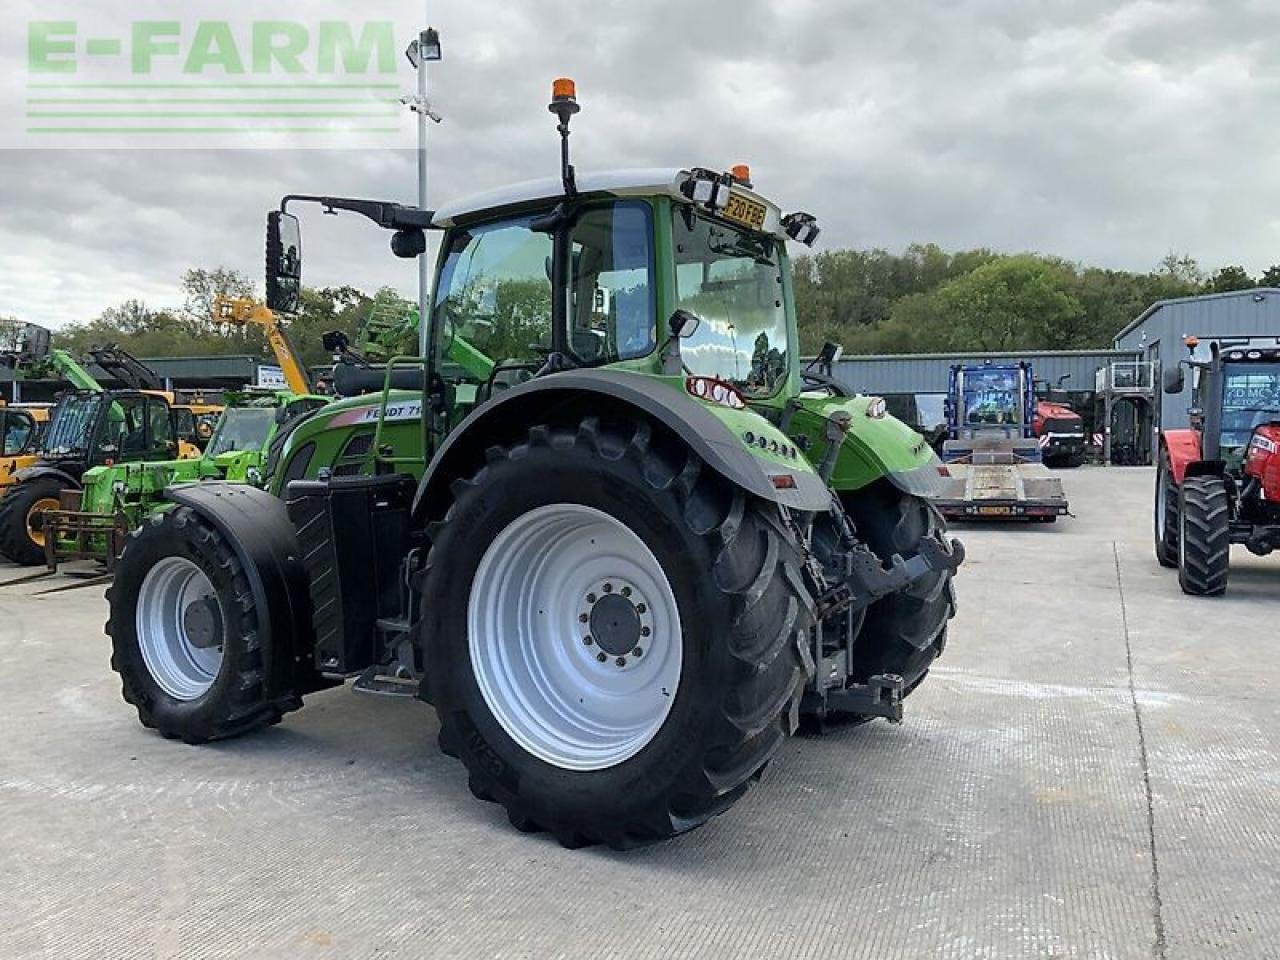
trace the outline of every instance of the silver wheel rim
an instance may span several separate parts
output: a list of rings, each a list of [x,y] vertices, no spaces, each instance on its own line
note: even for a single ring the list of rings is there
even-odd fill
[[[538,507],[517,518],[495,537],[476,570],[468,602],[469,651],[476,680],[485,702],[505,731],[522,749],[561,769],[588,771],[617,766],[643,749],[663,726],[678,688],[682,664],[682,633],[677,603],[665,573],[643,540],[613,516],[585,505],[562,503]],[[633,636],[639,636],[632,648],[623,650]]]
[[[177,700],[188,701],[197,699],[209,690],[218,675],[223,659],[222,635],[219,629],[215,642],[207,635],[193,634],[189,610],[195,605],[213,603],[221,620],[221,604],[208,577],[194,562],[182,557],[168,557],[155,564],[145,576],[139,594],[135,618],[138,641],[144,663],[152,678],[162,691]]]

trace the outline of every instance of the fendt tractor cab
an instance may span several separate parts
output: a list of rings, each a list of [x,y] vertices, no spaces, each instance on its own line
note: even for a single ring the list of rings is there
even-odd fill
[[[1053,523],[1058,516],[1069,513],[1061,482],[1043,466],[1043,447],[1033,428],[1037,408],[1031,363],[1023,361],[1012,364],[994,364],[989,361],[979,365],[952,365],[945,407],[949,436],[942,447],[949,474],[936,505],[945,516],[959,518],[1000,517],[1024,518]]]
[[[1041,384],[1037,394],[1032,422],[1032,434],[1037,440],[1043,462],[1049,467],[1077,467],[1084,462],[1086,451],[1084,423],[1081,415],[1071,408],[1067,394],[1062,386],[1071,374],[1067,374],[1059,379],[1056,386]]]
[[[502,804],[517,828],[550,830],[564,844],[640,845],[694,828],[739,799],[802,716],[895,718],[942,648],[953,607],[952,575],[963,554],[926,498],[938,488],[940,463],[921,437],[885,413],[884,403],[802,375],[786,243],[817,237],[814,218],[782,211],[754,189],[746,168],[648,170],[577,176],[568,161],[569,120],[578,108],[570,81],[556,81],[552,102],[563,143],[561,177],[515,185],[432,211],[373,201],[319,198],[327,210],[359,212],[393,233],[392,251],[409,258],[423,254],[428,229],[442,234],[424,357],[389,359],[380,396],[339,401],[304,418],[279,451],[280,496],[241,485],[206,483],[168,490],[176,508],[152,517],[126,544],[110,594],[113,664],[143,724],[195,744],[277,722],[309,693],[354,678],[357,690],[420,696],[436,708],[441,749],[465,763],[475,795]],[[268,303],[286,310],[300,289],[301,243],[291,197],[268,219]],[[375,430],[364,475],[332,469],[356,426]],[[383,426],[397,409],[418,436],[402,449]],[[413,390],[393,389],[394,374],[412,370]]]
[[[1192,595],[1216,595],[1225,592],[1229,576],[1231,544],[1243,544],[1255,555],[1265,556],[1280,546],[1280,337],[1220,338],[1201,352],[1197,338],[1189,337],[1186,342],[1190,356],[1178,366],[1165,370],[1163,386],[1166,393],[1181,394],[1185,384],[1184,366],[1192,369],[1194,379],[1190,429],[1164,430],[1160,437],[1154,513],[1156,557],[1162,566],[1178,568],[1181,590]]]

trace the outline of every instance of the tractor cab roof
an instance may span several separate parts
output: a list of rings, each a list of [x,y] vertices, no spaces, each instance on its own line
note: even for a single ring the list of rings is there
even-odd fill
[[[683,203],[695,202],[683,187],[701,172],[701,168],[635,168],[580,173],[575,177],[578,195],[646,196],[663,195]],[[477,194],[443,205],[434,212],[433,225],[446,228],[461,222],[488,216],[527,204],[561,198],[565,193],[561,177],[547,177],[512,184]],[[731,191],[765,206],[765,213],[761,230],[788,238],[780,208],[743,183],[734,182]]]

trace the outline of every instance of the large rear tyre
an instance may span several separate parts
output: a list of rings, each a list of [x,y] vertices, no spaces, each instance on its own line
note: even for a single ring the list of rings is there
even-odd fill
[[[1162,446],[1160,452],[1156,475],[1153,519],[1155,556],[1160,565],[1167,568],[1176,568],[1179,564],[1178,530],[1179,526],[1179,494],[1171,466],[1168,449]]]
[[[130,536],[115,569],[114,582],[107,592],[111,613],[105,628],[112,641],[111,667],[121,676],[123,699],[134,706],[143,725],[191,744],[230,737],[279,721],[283,714],[301,706],[301,699],[288,690],[276,689],[269,678],[268,655],[260,642],[259,615],[245,571],[225,538],[188,506],[154,515]]]
[[[46,562],[45,537],[39,518],[42,511],[59,509],[61,491],[67,487],[67,482],[51,476],[42,476],[20,483],[0,500],[0,552],[5,558],[24,566],[36,566]]]
[[[774,505],[751,498],[710,471],[681,442],[653,433],[645,421],[600,422],[590,417],[573,427],[536,427],[519,443],[489,449],[486,464],[469,479],[454,482],[454,499],[443,522],[432,528],[433,546],[424,580],[428,694],[440,717],[440,748],[465,763],[474,795],[504,805],[512,824],[523,830],[547,829],[565,846],[605,843],[617,849],[657,841],[697,827],[739,800],[793,727],[804,678],[801,650],[813,615],[794,538]]]
[[[1230,558],[1230,503],[1225,481],[1216,477],[1194,477],[1185,479],[1180,490],[1178,554],[1179,583],[1184,593],[1201,596],[1221,595],[1227,587]]]
[[[944,651],[947,634],[947,622],[956,613],[952,571],[938,571],[913,583],[909,588],[886,596],[871,605],[852,649],[853,682],[862,683],[876,674],[897,674],[904,679],[904,696],[919,686],[933,661]],[[898,554],[907,558],[919,552],[920,541],[931,538],[945,544],[946,524],[940,513],[925,499],[902,493],[885,479],[865,489],[841,498],[859,536],[883,562]]]

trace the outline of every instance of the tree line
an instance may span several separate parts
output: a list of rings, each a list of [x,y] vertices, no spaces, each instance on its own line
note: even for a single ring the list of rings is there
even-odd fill
[[[898,353],[1108,348],[1119,330],[1157,300],[1265,286],[1280,286],[1280,265],[1272,266],[1256,279],[1237,264],[1206,272],[1190,255],[1170,253],[1151,271],[1142,273],[1085,266],[1054,257],[1028,253],[1008,255],[982,248],[950,253],[933,244],[913,244],[899,255],[882,250],[832,250],[798,258],[794,264],[796,304],[804,354],[814,353],[826,339],[842,343],[848,353]]]
[[[913,244],[902,251],[839,249],[799,257],[794,261],[795,295],[803,354],[813,354],[826,339],[842,343],[848,353],[892,353],[1107,348],[1121,328],[1157,300],[1264,286],[1280,286],[1280,264],[1255,277],[1236,264],[1207,272],[1189,255],[1171,253],[1147,273],[1097,268],[1039,254],[1003,254],[987,249],[948,252],[934,244]],[[134,299],[109,308],[96,318],[55,330],[54,344],[82,356],[92,346],[114,342],[140,357],[248,354],[269,359],[272,353],[259,330],[225,324],[214,314],[217,295],[252,296],[255,284],[240,272],[220,268],[188,270],[181,281],[182,304],[158,308]],[[320,342],[325,331],[340,330],[354,341],[378,298],[405,304],[391,289],[368,293],[352,285],[303,289],[300,312],[288,320],[291,339],[309,366],[330,361]]]

